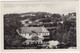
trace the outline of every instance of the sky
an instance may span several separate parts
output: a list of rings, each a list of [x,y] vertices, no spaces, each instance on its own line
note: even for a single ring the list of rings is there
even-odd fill
[[[53,13],[66,14],[74,12],[76,12],[76,9],[77,3],[73,1],[70,1],[66,2],[4,2],[3,5],[4,10],[4,14],[15,13],[20,13],[33,12],[44,12]]]

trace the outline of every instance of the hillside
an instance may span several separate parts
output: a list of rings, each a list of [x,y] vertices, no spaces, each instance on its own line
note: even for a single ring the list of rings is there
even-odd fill
[[[4,42],[5,40],[4,44],[5,48],[8,47],[13,46],[17,47],[22,46],[21,44],[24,40],[25,42],[25,38],[23,38],[17,34],[16,29],[20,28],[20,27],[24,26],[21,22],[21,20],[31,19],[29,20],[32,21],[34,23],[35,20],[39,20],[39,22],[43,22],[41,23],[45,26],[44,27],[48,28],[48,29],[50,33],[50,40],[58,40],[60,42],[65,42],[65,43],[70,45],[68,46],[76,46],[76,13],[72,12],[74,13],[70,13],[67,15],[62,15],[53,13],[55,14],[53,14],[45,12],[27,12],[29,13],[24,13],[16,14],[18,13],[14,14],[16,13],[12,14],[5,14],[4,17]],[[71,17],[73,17],[72,14],[74,14],[74,18]],[[38,27],[40,27],[39,25]],[[46,23],[48,24],[45,24]]]

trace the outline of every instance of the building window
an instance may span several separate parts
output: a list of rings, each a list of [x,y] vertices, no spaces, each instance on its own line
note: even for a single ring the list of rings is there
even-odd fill
[[[40,35],[40,33],[37,34]]]
[[[38,45],[38,42],[37,43]]]
[[[46,34],[49,35],[49,33]]]
[[[49,36],[49,33],[48,34]]]
[[[46,35],[46,33],[43,34]]]
[[[38,34],[39,36],[39,33]]]
[[[41,44],[41,42],[38,43]]]
[[[28,43],[31,44],[31,42]]]
[[[29,36],[31,35],[30,33]]]
[[[47,35],[47,33],[44,34]]]
[[[45,35],[45,33],[42,34]]]

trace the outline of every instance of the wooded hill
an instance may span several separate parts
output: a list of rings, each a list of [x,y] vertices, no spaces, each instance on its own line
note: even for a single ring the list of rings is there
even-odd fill
[[[27,12],[29,13],[25,13],[17,14],[16,13],[10,14],[5,14],[4,17],[4,46],[6,50],[6,47],[10,47],[14,46],[17,47],[21,46],[21,43],[26,40],[26,39],[22,37],[17,34],[16,29],[17,29],[23,26],[20,21],[20,20],[31,19],[29,20],[34,21],[38,19],[41,19],[40,22],[44,22],[42,23],[47,22],[55,22],[56,26],[57,27],[53,30],[49,30],[50,34],[50,39],[54,40],[58,40],[59,42],[63,42],[67,44],[68,48],[70,46],[76,46],[76,17],[76,13],[75,12],[71,13],[70,13],[67,15],[62,15],[54,13],[54,14],[49,13],[45,12]],[[71,18],[69,17],[73,14],[75,17],[75,18],[67,19],[69,18]],[[56,23],[60,21],[63,21],[63,23]]]

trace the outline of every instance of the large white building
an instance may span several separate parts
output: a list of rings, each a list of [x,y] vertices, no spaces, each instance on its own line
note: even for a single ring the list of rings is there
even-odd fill
[[[29,44],[37,43],[38,44],[42,44],[44,39],[49,39],[49,35],[50,35],[49,31],[44,27],[22,27],[19,29],[17,29],[18,34],[27,39],[24,43]]]

